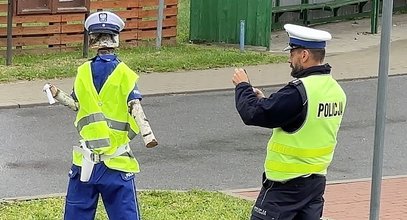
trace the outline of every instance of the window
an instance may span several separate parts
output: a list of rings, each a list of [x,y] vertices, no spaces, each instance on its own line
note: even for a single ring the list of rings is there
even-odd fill
[[[53,5],[53,13],[60,13],[79,12],[84,12],[88,11],[89,5],[89,0],[54,0]]]
[[[40,14],[53,14],[66,13],[85,12],[89,11],[90,0],[15,0],[16,4],[17,11],[17,15]]]

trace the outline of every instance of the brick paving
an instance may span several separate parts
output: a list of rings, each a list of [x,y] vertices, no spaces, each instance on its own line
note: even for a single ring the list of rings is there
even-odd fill
[[[369,219],[371,184],[370,180],[355,180],[355,181],[331,183],[328,183],[325,194],[325,198],[324,217],[330,220],[354,220]],[[407,177],[405,176],[393,177],[383,179],[381,195],[381,203],[380,220],[407,220]],[[242,190],[229,191],[225,193],[247,199],[255,200],[259,192],[259,189],[244,189]]]

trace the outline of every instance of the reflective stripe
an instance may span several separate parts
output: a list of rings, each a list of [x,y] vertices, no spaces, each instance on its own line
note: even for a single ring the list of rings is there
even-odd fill
[[[109,128],[116,130],[123,131],[127,131],[128,133],[127,137],[131,140],[137,135],[131,128],[130,124],[126,122],[121,122],[109,119],[106,119],[106,120],[108,124]]]
[[[130,126],[129,125],[128,137],[131,141],[135,136],[136,138],[137,133],[136,133],[132,130]]]
[[[127,131],[128,133],[128,138],[131,140],[137,135],[131,128],[129,123],[125,122],[121,122],[110,119],[106,119],[102,113],[97,113],[84,117],[78,121],[77,125],[77,129],[79,133],[83,128],[83,127],[92,123],[103,121],[106,121],[109,127],[110,128],[116,130],[123,131]]]
[[[127,122],[121,122],[110,119],[106,119],[106,120],[108,124],[109,128],[121,131],[127,131],[130,126]]]
[[[324,156],[330,154],[334,151],[334,146],[325,147],[321,148],[309,148],[311,149],[293,147],[277,143],[271,143],[271,145],[269,145],[269,150],[279,153],[292,156],[303,157],[319,157]]]
[[[104,121],[106,120],[103,114],[101,113],[97,113],[86,116],[80,119],[77,124],[77,129],[79,133],[83,128],[85,126],[95,122]]]
[[[329,163],[327,164],[297,164],[285,163],[273,161],[269,161],[267,160],[265,164],[265,168],[269,171],[272,170],[280,172],[297,173],[315,173],[320,172],[326,169],[329,165]]]
[[[107,137],[107,139],[102,139],[86,141],[86,146],[90,149],[95,149],[105,147],[109,147],[110,145],[110,141]]]

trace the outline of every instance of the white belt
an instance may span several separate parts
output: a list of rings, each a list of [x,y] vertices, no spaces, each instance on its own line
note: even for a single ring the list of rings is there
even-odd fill
[[[91,162],[96,163],[94,164],[113,158],[119,156],[130,151],[130,147],[129,144],[121,145],[123,146],[118,147],[114,154],[110,155],[102,155],[94,153],[94,152],[85,146],[84,148],[84,142],[83,144],[81,140],[81,146],[73,146],[73,150],[82,154],[84,158]]]
[[[128,144],[123,145],[118,148],[117,149],[114,154],[110,155],[104,155],[96,154],[91,150],[87,147],[85,141],[81,140],[81,145],[80,147],[76,146],[73,146],[73,150],[82,154],[82,167],[81,171],[80,180],[83,182],[88,182],[90,178],[93,171],[94,165],[101,162],[121,155],[127,152],[130,152],[130,148]]]

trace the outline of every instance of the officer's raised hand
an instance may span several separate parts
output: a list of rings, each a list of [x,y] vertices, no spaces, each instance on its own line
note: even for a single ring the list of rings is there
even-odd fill
[[[264,94],[260,89],[253,87],[253,92],[255,93],[257,98],[262,99],[260,98],[265,98],[265,95]]]
[[[250,83],[247,75],[244,69],[240,68],[235,68],[235,72],[233,76],[232,81],[235,86],[238,85],[238,84],[243,82]]]

